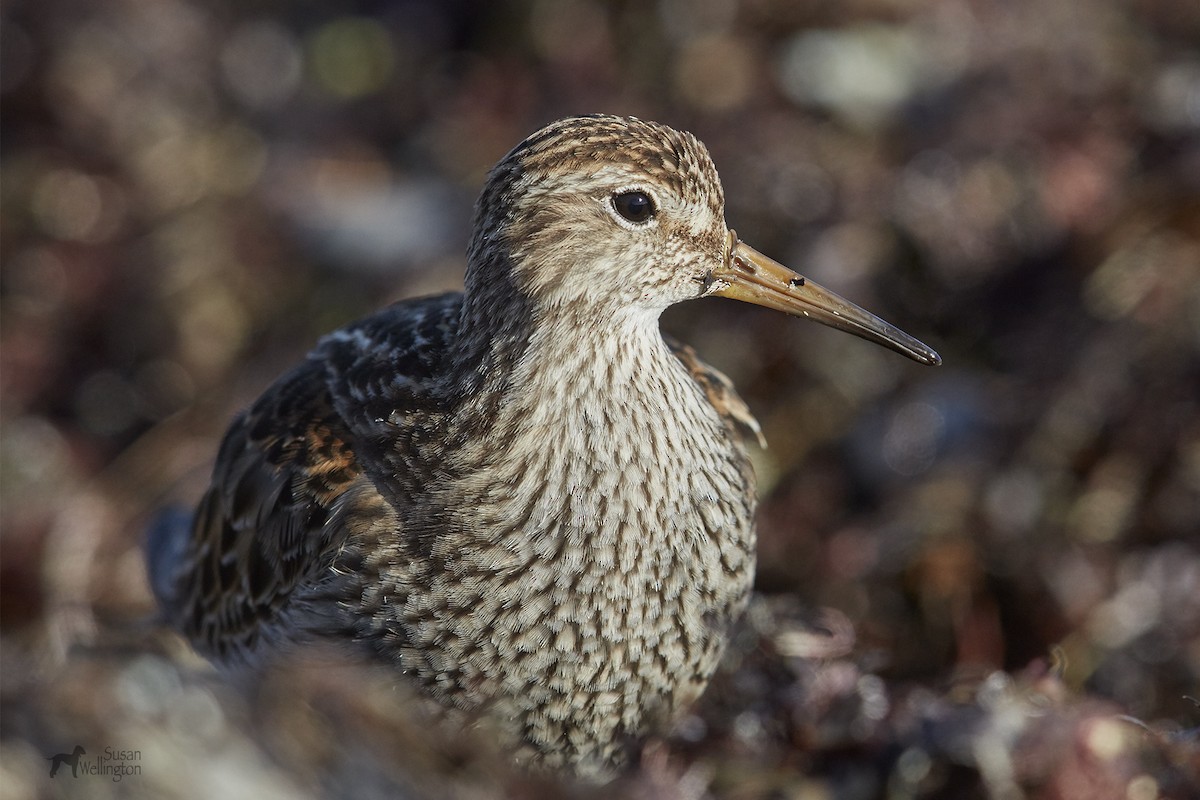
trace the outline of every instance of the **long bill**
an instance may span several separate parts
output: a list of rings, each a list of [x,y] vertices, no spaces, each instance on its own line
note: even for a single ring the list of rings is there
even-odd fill
[[[926,365],[939,365],[942,359],[936,351],[887,322],[834,293],[803,277],[737,239],[731,230],[726,265],[713,273],[714,282],[720,285],[714,294],[809,318],[879,344]]]

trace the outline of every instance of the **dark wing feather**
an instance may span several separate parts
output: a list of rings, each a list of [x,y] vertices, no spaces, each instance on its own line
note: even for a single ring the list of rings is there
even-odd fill
[[[262,633],[261,624],[273,621],[281,613],[294,590],[328,569],[345,530],[327,524],[340,500],[362,475],[343,424],[337,416],[325,384],[323,365],[310,360],[281,379],[232,424],[223,441],[209,488],[198,506],[186,555],[178,567],[173,606],[167,609],[175,624],[205,653],[219,659],[238,659],[254,650]]]
[[[442,424],[451,400],[439,394],[440,380],[446,367],[444,360],[458,331],[462,294],[453,293],[392,306],[350,328],[329,335],[317,350],[327,367],[327,380],[332,388],[335,408],[354,436],[356,452],[368,476],[390,502],[401,508],[427,489],[429,464],[438,459],[433,454],[444,445]]]
[[[405,385],[410,401],[418,403],[445,350],[452,326],[438,325],[431,333],[427,320],[449,318],[458,299],[449,296],[398,303],[327,337],[305,361],[270,387],[249,410],[234,420],[220,448],[210,487],[199,504],[188,540],[172,564],[151,563],[154,583],[170,620],[205,654],[223,661],[243,661],[255,651],[263,637],[296,633],[284,619],[301,598],[310,603],[336,575],[336,562],[350,535],[383,519],[394,525],[394,504],[386,503],[365,465],[384,444],[371,438],[397,435],[395,424],[380,427],[397,407],[396,387]],[[309,609],[314,620],[322,617],[321,609]]]

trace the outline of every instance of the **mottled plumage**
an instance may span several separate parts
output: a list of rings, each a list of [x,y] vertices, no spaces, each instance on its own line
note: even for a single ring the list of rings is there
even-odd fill
[[[703,690],[750,589],[754,568],[754,479],[741,436],[762,433],[727,379],[658,331],[658,316],[671,303],[713,294],[761,303],[843,327],[933,364],[933,351],[754,252],[725,227],[720,181],[704,147],[691,135],[632,118],[597,116],[562,120],[531,136],[495,166],[477,204],[464,293],[401,302],[325,337],[302,364],[274,384],[229,430],[190,530],[161,526],[149,548],[152,582],[170,621],[204,654],[223,663],[254,663],[281,645],[319,637],[353,642],[394,664],[445,705],[491,714],[529,761],[595,775],[620,762],[626,745],[681,711]]]

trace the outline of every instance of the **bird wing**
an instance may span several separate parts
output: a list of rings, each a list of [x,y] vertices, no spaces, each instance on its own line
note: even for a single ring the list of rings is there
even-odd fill
[[[714,406],[732,433],[743,441],[753,437],[761,447],[765,448],[767,444],[760,425],[744,401],[737,392],[731,380],[721,372],[701,360],[694,349],[668,336],[663,337],[673,353],[682,363],[702,389],[710,403]]]
[[[394,506],[383,497],[366,454],[385,445],[371,440],[370,429],[388,420],[398,401],[393,391],[388,410],[369,389],[383,381],[411,383],[411,398],[420,398],[421,378],[434,372],[451,329],[444,324],[434,333],[422,327],[429,318],[455,319],[456,295],[398,303],[327,336],[302,364],[281,378],[232,423],[219,451],[209,488],[200,502],[185,546],[165,585],[172,587],[162,601],[172,621],[207,655],[225,661],[245,660],[264,637],[286,626],[276,624],[300,596],[311,601],[324,583],[336,580],[336,562],[351,533],[381,518],[393,519]],[[398,431],[391,423],[381,434],[394,437]],[[346,373],[359,380],[347,384]]]
[[[324,367],[311,359],[281,378],[248,410],[235,419],[222,442],[209,487],[198,505],[185,554],[175,569],[172,596],[166,603],[169,616],[201,651],[220,660],[236,660],[253,652],[264,630],[282,612],[294,590],[328,568],[345,529],[331,523],[341,499],[363,474],[342,421],[338,418],[324,380]]]

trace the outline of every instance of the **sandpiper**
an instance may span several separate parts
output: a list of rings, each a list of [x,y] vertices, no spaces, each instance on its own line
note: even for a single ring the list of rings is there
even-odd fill
[[[631,117],[583,116],[555,122],[524,140],[492,169],[476,207],[463,292],[403,301],[332,333],[233,422],[218,453],[211,484],[189,525],[160,525],[147,543],[151,581],[165,614],[202,654],[220,663],[254,665],[278,650],[318,638],[344,640],[393,664],[445,705],[487,714],[511,734],[518,753],[532,763],[586,775],[603,774],[621,762],[629,745],[688,706],[703,691],[752,586],[756,489],[744,439],[762,434],[728,379],[659,331],[659,314],[671,304],[707,296],[729,297],[811,318],[881,344],[928,365],[940,357],[924,344],[754,250],[725,225],[722,186],[705,147],[690,134]]]

